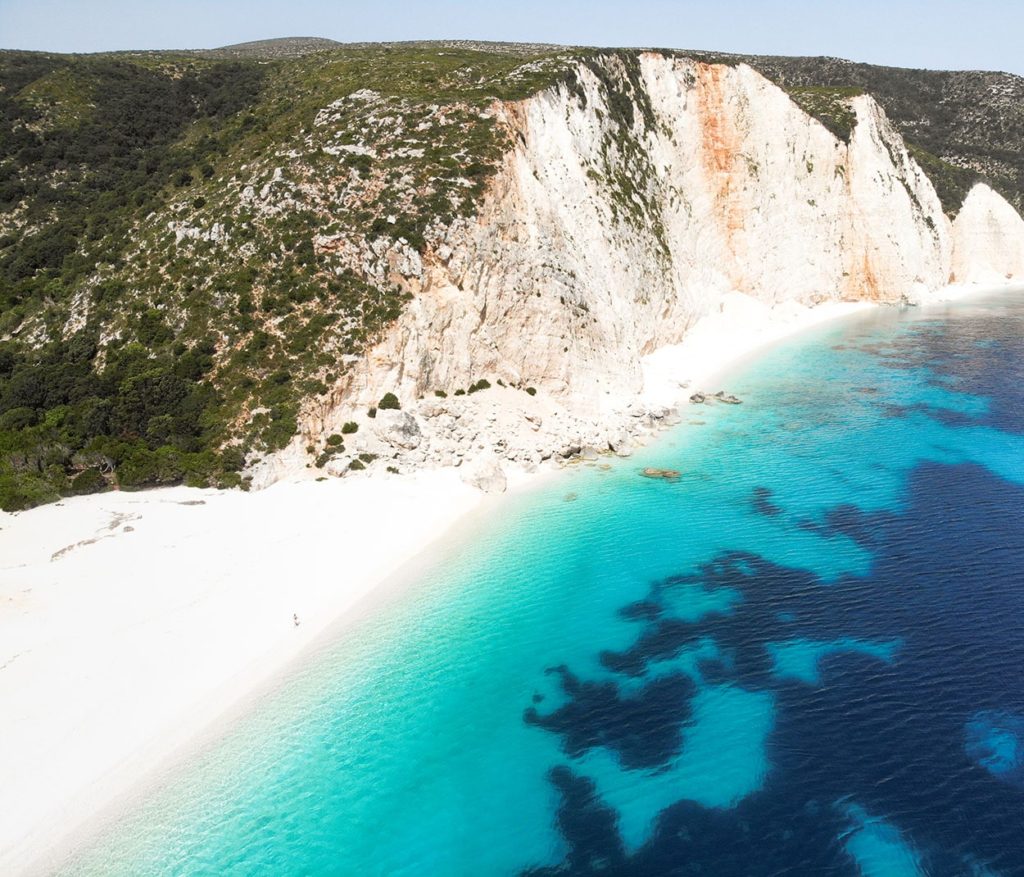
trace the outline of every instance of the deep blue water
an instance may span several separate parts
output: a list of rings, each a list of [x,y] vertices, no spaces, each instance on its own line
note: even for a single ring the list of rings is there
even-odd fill
[[[1024,875],[1024,294],[1010,294],[941,308],[880,311],[817,331],[760,358],[727,381],[745,405],[687,409],[683,425],[635,458],[576,471],[541,493],[513,500],[502,520],[483,522],[440,559],[430,574],[296,673],[221,742],[144,803],[67,871],[82,874],[776,875]],[[646,464],[683,470],[677,484],[639,478]]]

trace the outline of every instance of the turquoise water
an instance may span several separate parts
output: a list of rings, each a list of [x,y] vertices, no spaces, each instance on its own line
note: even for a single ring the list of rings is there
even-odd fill
[[[682,425],[632,459],[578,469],[536,493],[511,499],[501,517],[476,526],[418,582],[287,679],[226,737],[151,796],[64,872],[83,875],[280,874],[438,875],[711,874],[1024,874],[1024,635],[1024,395],[1024,296],[1014,294],[944,308],[879,311],[815,332],[768,353],[727,380],[745,405],[688,407]],[[644,465],[681,469],[675,484],[638,477]]]

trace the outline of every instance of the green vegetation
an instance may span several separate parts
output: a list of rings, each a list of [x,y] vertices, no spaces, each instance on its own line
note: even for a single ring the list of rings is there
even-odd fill
[[[963,203],[971,188],[982,179],[981,175],[974,171],[956,166],[944,161],[926,150],[911,143],[907,143],[908,151],[929,177],[940,199],[945,213],[950,217],[954,217]]]
[[[849,143],[853,128],[856,123],[856,115],[850,103],[851,99],[864,93],[862,89],[854,87],[799,86],[789,88],[788,92],[793,101],[807,113],[822,123],[828,130],[845,143]]]
[[[377,406],[378,410],[396,410],[401,408],[397,395],[389,392],[382,397]]]
[[[507,144],[488,108],[494,98],[520,99],[555,81],[566,60],[552,52],[516,53],[415,46],[341,48],[315,54],[229,49],[218,54],[146,53],[70,56],[0,51],[0,507],[23,508],[73,492],[174,483],[238,485],[246,459],[284,447],[294,437],[303,400],[328,392],[342,362],[363,352],[400,313],[408,297],[391,284],[353,273],[345,256],[372,246],[406,252],[425,248],[447,223],[472,214]],[[385,397],[380,408],[398,408],[397,399]]]
[[[490,388],[492,384],[487,380],[482,378],[472,384],[468,389],[468,393],[471,394]]]
[[[174,483],[240,485],[243,459],[236,447],[215,451],[208,440],[219,401],[215,389],[201,378],[212,368],[212,343],[154,358],[140,343],[126,344],[108,355],[102,367],[96,365],[99,348],[95,338],[84,331],[32,351],[8,344],[0,345],[0,508],[16,510],[59,497],[103,488],[109,483],[125,488]]]
[[[342,428],[342,434],[346,435],[355,433],[359,430],[359,424],[353,421],[349,421],[344,424]]]

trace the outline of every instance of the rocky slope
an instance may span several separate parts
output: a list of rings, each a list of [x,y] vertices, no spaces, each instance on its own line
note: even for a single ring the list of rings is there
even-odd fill
[[[1000,145],[980,164],[930,127],[926,146],[906,140],[909,122],[891,118],[859,75],[846,84],[833,62],[782,70],[783,60],[463,43],[333,47],[290,41],[249,47],[231,60],[165,52],[76,58],[0,52],[0,506],[17,509],[71,492],[166,483],[260,485],[295,469],[344,474],[365,468],[463,464],[491,488],[501,483],[496,460],[528,465],[588,449],[619,449],[674,415],[640,407],[641,356],[680,340],[695,322],[738,292],[766,306],[857,299],[897,302],[921,298],[951,282],[991,282],[1021,275],[1022,223],[1015,208],[980,176],[1014,200],[1021,195],[1001,167],[1021,153]],[[1019,106],[1002,92],[975,95],[974,116],[1012,130]],[[929,124],[955,111],[954,100],[915,106]],[[871,67],[883,104],[904,79]]]

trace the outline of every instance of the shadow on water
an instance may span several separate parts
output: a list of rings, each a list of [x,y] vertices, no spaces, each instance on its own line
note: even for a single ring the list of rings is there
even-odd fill
[[[973,465],[922,464],[912,473],[907,506],[901,513],[867,514],[849,505],[828,514],[821,532],[848,533],[874,546],[875,559],[870,573],[825,584],[804,570],[789,569],[748,554],[724,554],[693,574],[654,584],[647,599],[623,609],[641,630],[628,650],[602,653],[601,662],[617,675],[642,678],[705,638],[714,639],[721,657],[699,663],[694,685],[733,685],[774,691],[777,713],[768,748],[772,780],[733,808],[712,809],[682,800],[661,812],[648,842],[630,854],[617,834],[617,813],[600,800],[593,782],[566,764],[553,769],[549,779],[561,798],[557,819],[569,851],[561,865],[528,869],[528,875],[858,873],[842,838],[852,831],[847,800],[871,813],[898,814],[900,827],[918,846],[919,865],[929,874],[962,874],[973,860],[1016,874],[1024,868],[1020,776],[1024,776],[1024,751],[1004,742],[1008,733],[1024,744],[1024,723],[1005,716],[1024,713],[1024,641],[1019,620],[1024,617],[1023,487]],[[684,687],[675,676],[659,676],[625,699],[614,681],[586,682],[560,667],[569,701],[546,719],[528,709],[526,720],[562,737],[564,753],[572,758],[591,745],[613,748],[624,770],[668,767],[688,720]],[[820,655],[816,687],[778,674],[768,645],[782,641],[826,642],[842,639],[851,642],[900,641],[898,659],[888,661],[855,649]],[[686,621],[666,615],[662,596],[674,587],[697,584],[711,593],[726,589],[744,594],[732,610]],[[992,759],[1013,781],[993,783]],[[1002,715],[1003,738],[992,737]]]

